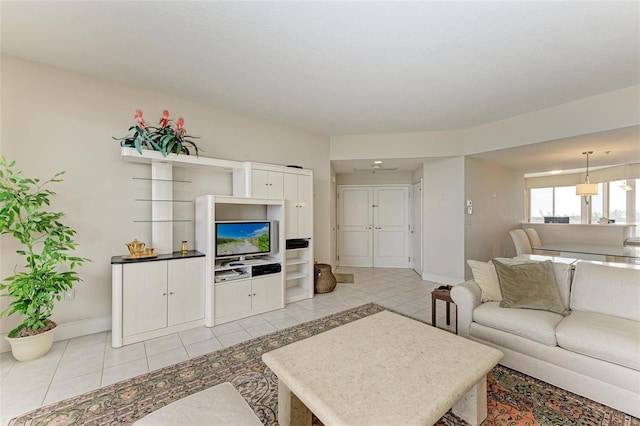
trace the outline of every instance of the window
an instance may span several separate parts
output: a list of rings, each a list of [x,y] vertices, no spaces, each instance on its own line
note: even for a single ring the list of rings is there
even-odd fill
[[[575,195],[575,186],[568,186],[566,187],[558,187],[554,188],[554,212],[553,216],[569,217],[570,223],[581,223],[581,197]]]
[[[626,223],[626,204],[627,192],[620,187],[625,182],[621,180],[622,181],[613,181],[609,182],[609,219],[614,219],[618,223]]]
[[[598,195],[594,196],[591,196],[590,204],[591,206],[591,223],[598,223],[600,219],[604,216],[604,186],[601,182],[598,185]]]
[[[640,194],[637,193],[640,189],[640,179],[635,179],[635,222],[633,223],[640,224]]]
[[[530,190],[530,223],[544,223],[544,216],[553,216],[553,188],[536,188]]]
[[[575,196],[575,186],[533,188],[529,190],[529,223],[544,223],[544,216],[569,217],[570,223],[581,223],[581,212],[590,212],[590,223],[598,223],[602,217],[606,217],[613,220],[617,223],[633,223],[640,224],[640,196],[638,192],[640,188],[640,179],[629,179],[623,180],[598,183],[598,195],[589,197],[589,206],[585,210],[584,197]],[[631,192],[623,190],[620,186],[626,182],[633,187]]]
[[[544,216],[558,216],[569,217],[570,223],[580,223],[581,219],[581,198],[575,195],[575,186],[569,186],[567,187],[543,188],[535,188],[530,190],[530,216],[529,221],[532,223],[544,223]]]

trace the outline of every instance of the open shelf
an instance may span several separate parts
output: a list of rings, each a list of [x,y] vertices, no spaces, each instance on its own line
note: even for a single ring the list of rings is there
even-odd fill
[[[308,299],[309,297],[309,290],[299,286],[291,287],[286,289],[286,293],[285,300],[286,303],[290,303],[301,300]]]
[[[307,259],[299,258],[293,258],[291,259],[287,259],[286,264],[286,266],[291,266],[296,265],[309,263]]]
[[[162,202],[181,203],[193,203],[193,201],[191,200],[185,200],[165,199],[135,199],[135,201],[148,202]]]
[[[148,150],[143,150],[141,155],[135,148],[121,147],[121,155],[125,161],[141,163],[149,163],[156,162],[171,163],[176,166],[202,168],[211,168],[226,172],[231,173],[235,170],[245,170],[245,163],[241,162],[211,158],[193,155],[175,154],[171,153],[164,157],[161,152]]]
[[[131,179],[136,180],[148,181],[159,182],[182,183],[191,183],[191,181],[184,180],[164,179],[151,178],[141,177],[134,177]]]
[[[308,276],[308,274],[301,272],[291,272],[286,274],[286,281],[289,281],[298,279],[303,278],[307,278]]]
[[[286,303],[289,303],[313,297],[314,285],[313,254],[310,240],[306,239],[308,244],[303,247],[285,249],[285,282],[287,287],[286,294]]]
[[[192,220],[133,220],[134,223],[188,223],[192,222]]]

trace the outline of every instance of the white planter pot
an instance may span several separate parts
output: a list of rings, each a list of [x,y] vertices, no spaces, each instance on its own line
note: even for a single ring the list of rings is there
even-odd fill
[[[12,349],[12,353],[15,359],[19,361],[29,361],[40,357],[46,354],[52,347],[55,328],[47,331],[33,336],[14,338],[6,337],[6,339],[10,344]]]

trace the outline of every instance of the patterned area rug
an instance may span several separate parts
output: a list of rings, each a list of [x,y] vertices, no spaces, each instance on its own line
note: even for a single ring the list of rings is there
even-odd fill
[[[369,304],[292,327],[162,369],[29,412],[12,420],[9,425],[126,425],[178,399],[223,382],[232,382],[265,425],[277,425],[277,378],[261,361],[262,354],[271,350],[373,314],[386,309],[374,304]],[[529,425],[640,426],[640,420],[501,366],[496,366],[488,376],[488,418],[483,425]],[[464,425],[466,423],[449,412],[438,422],[440,426]],[[313,424],[321,424],[315,418]]]

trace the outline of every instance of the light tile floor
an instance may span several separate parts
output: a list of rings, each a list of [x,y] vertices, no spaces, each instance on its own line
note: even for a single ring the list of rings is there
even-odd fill
[[[428,323],[431,323],[431,291],[439,284],[423,281],[413,270],[376,268],[338,268],[336,272],[350,272],[355,274],[355,284],[340,283],[333,292],[317,295],[313,298],[289,304],[283,309],[243,319],[211,328],[201,327],[115,349],[111,347],[111,332],[104,332],[56,342],[50,352],[40,359],[28,362],[16,362],[10,353],[0,353],[0,421],[4,425],[15,416],[41,406],[68,398],[226,347],[281,329],[328,315],[366,303],[373,302]],[[446,329],[444,301],[437,301],[437,325]],[[455,327],[455,304],[452,308],[451,330]]]

